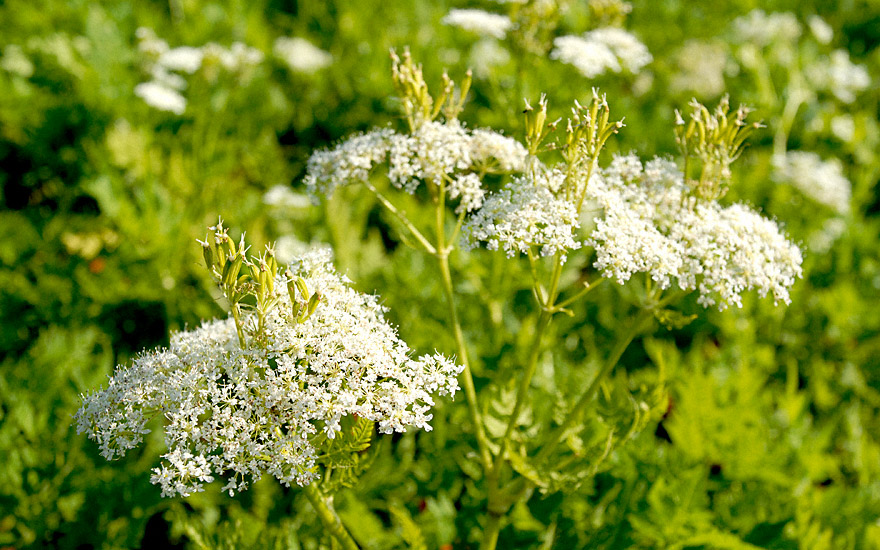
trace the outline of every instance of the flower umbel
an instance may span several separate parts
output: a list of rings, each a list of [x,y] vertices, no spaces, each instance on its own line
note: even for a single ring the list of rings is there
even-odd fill
[[[312,250],[282,275],[264,267],[272,264],[271,253],[240,263],[255,273],[238,290],[257,299],[257,306],[242,304],[240,319],[210,320],[197,329],[173,334],[169,348],[142,354],[129,366],[120,366],[104,390],[83,397],[83,405],[76,415],[77,428],[98,443],[106,459],[120,457],[143,440],[149,420],[161,414],[165,419],[165,440],[168,450],[161,465],[153,471],[152,482],[161,485],[163,496],[186,495],[199,491],[217,475],[229,478],[223,490],[241,491],[264,474],[271,474],[284,484],[308,484],[319,475],[316,460],[321,459],[321,443],[338,436],[343,417],[357,417],[377,423],[379,433],[404,432],[410,427],[430,430],[432,394],[455,395],[460,367],[438,353],[411,359],[409,349],[383,317],[384,310],[375,296],[361,294],[348,286],[348,280],[333,269],[329,249]],[[225,232],[220,225],[214,236],[225,242]]]

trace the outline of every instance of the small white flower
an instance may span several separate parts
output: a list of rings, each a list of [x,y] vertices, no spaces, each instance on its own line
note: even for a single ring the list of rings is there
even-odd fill
[[[140,97],[149,105],[160,110],[172,112],[179,115],[185,112],[187,101],[178,91],[154,81],[139,84],[134,88],[134,94]]]
[[[726,89],[724,74],[725,67],[727,63],[727,54],[723,45],[719,43],[688,40],[676,55],[678,71],[672,78],[671,86],[674,90],[692,92],[701,97],[706,98],[720,96]]]
[[[581,37],[570,36],[561,36],[554,39],[554,49],[550,54],[551,59],[557,60],[572,65],[587,78],[593,78],[607,71],[620,72],[620,64],[611,50],[607,45]]]
[[[855,135],[855,122],[851,116],[847,114],[834,116],[830,122],[830,128],[833,135],[844,142],[848,142],[852,141]]]
[[[313,73],[332,64],[333,59],[331,54],[315,46],[305,39],[297,37],[280,37],[274,42],[273,53],[294,71],[305,73]]]
[[[494,39],[490,38],[485,38],[476,42],[471,48],[469,57],[470,65],[473,68],[474,74],[477,78],[485,79],[489,77],[495,67],[506,64],[510,61],[510,52]]]
[[[491,13],[477,9],[451,9],[442,20],[442,24],[458,27],[470,32],[499,39],[503,39],[512,27],[512,22],[507,16]]]

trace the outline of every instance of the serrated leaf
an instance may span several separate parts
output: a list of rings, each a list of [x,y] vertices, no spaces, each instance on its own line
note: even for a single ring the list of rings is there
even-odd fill
[[[417,523],[414,521],[406,508],[398,505],[390,505],[389,509],[393,522],[399,527],[401,536],[407,544],[411,550],[427,550],[427,545],[421,530]]]
[[[540,488],[547,488],[549,481],[549,474],[546,472],[542,472],[530,461],[528,456],[515,452],[508,452],[507,458],[513,470],[532,482]]]

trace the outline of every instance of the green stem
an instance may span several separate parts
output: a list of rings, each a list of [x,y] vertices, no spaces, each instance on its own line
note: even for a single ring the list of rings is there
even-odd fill
[[[624,352],[635,337],[643,330],[643,326],[652,314],[650,310],[644,309],[635,317],[628,331],[621,336],[606,361],[589,386],[569,412],[562,424],[558,427],[544,444],[536,459],[539,463],[545,459],[553,452],[568,430],[577,422],[586,406],[590,403],[597,392],[603,380],[617,364]]]
[[[412,223],[403,212],[398,209],[368,181],[364,181],[364,185],[375,195],[382,205],[386,207],[410,232],[425,249],[430,254],[436,254],[436,249],[427,239]]]
[[[515,404],[508,421],[505,432],[501,441],[501,454],[503,455],[505,448],[516,425],[516,422],[522,411],[536,368],[541,349],[541,345],[544,334],[549,325],[552,318],[552,312],[544,308],[540,314],[534,336],[532,342],[529,357],[517,391]],[[497,462],[501,463],[501,456]]]
[[[476,393],[464,338],[454,301],[454,294],[451,275],[448,262],[448,256],[444,254],[436,254],[440,268],[444,291],[447,300],[449,317],[452,325],[460,362],[464,368],[462,372],[462,383],[465,391],[471,423],[474,427],[479,449],[480,456],[484,471],[488,472],[491,468],[492,458],[481,414],[479,410]]]
[[[595,281],[591,283],[585,284],[585,287],[574,295],[567,299],[559,303],[554,306],[556,311],[557,311],[570,305],[591,291],[604,281],[605,277],[601,277]]]
[[[796,70],[792,75],[792,82],[779,124],[773,140],[773,149],[774,155],[781,155],[785,153],[787,149],[787,142],[798,111],[801,105],[808,100],[809,92],[802,84],[802,79]]]
[[[480,550],[493,550],[496,548],[501,528],[502,515],[490,512],[487,517],[487,521],[483,533],[483,538],[480,546]]]
[[[341,520],[333,508],[330,499],[326,498],[313,482],[303,487],[304,492],[317,513],[326,530],[332,537],[335,541],[339,543],[344,550],[360,550],[357,544],[345,528]]]
[[[446,296],[449,318],[452,326],[457,348],[459,359],[463,365],[462,380],[467,400],[469,415],[475,431],[481,463],[485,472],[489,472],[492,464],[492,456],[482,417],[479,408],[465,341],[455,304],[454,292],[452,278],[449,266],[448,255],[452,248],[446,245],[445,220],[445,182],[441,182],[438,191],[435,220],[436,224],[437,245],[433,254],[437,258],[440,268],[444,292]]]

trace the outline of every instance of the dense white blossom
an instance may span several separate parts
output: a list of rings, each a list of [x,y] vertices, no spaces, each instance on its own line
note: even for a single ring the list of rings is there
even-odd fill
[[[331,54],[315,46],[305,39],[298,37],[280,37],[274,42],[273,49],[274,55],[283,61],[294,71],[305,73],[312,73],[327,67],[332,64],[333,58]]]
[[[153,81],[139,84],[134,88],[134,93],[150,106],[160,110],[172,112],[179,115],[185,112],[187,101],[177,90],[158,82]]]
[[[583,37],[569,35],[557,37],[554,41],[554,48],[550,54],[551,58],[572,65],[589,79],[608,71],[617,73],[625,70],[632,73],[636,73],[653,59],[646,46],[626,30],[614,27],[604,27],[585,33]]]
[[[472,247],[484,243],[489,250],[502,250],[510,257],[520,253],[527,253],[531,247],[537,247],[541,256],[548,256],[578,249],[583,245],[576,239],[575,233],[580,224],[577,207],[572,203],[556,196],[566,176],[560,171],[539,172],[535,178],[526,176],[515,178],[500,190],[486,198],[482,207],[468,220],[463,228],[463,247]]]
[[[716,305],[720,310],[730,305],[741,305],[741,293],[755,288],[762,297],[771,293],[776,301],[789,302],[788,290],[801,273],[802,256],[799,249],[788,241],[775,223],[742,204],[724,207],[715,201],[697,197],[675,164],[670,160],[656,159],[644,164],[634,155],[616,156],[609,167],[592,176],[586,187],[587,210],[594,218],[586,243],[596,249],[595,267],[607,277],[623,284],[638,272],[645,272],[663,289],[676,286],[684,290],[699,292],[698,302],[705,306]],[[584,244],[576,239],[576,229],[580,226],[578,207],[569,197],[577,197],[579,186],[567,181],[563,171],[539,171],[536,180],[526,177],[516,178],[499,191],[487,197],[483,205],[465,224],[463,231],[464,246],[484,245],[491,250],[503,249],[509,257],[537,247],[543,257],[575,250]]]
[[[223,491],[237,492],[267,473],[285,484],[309,484],[316,476],[314,439],[322,432],[332,439],[339,431],[341,418],[354,415],[377,423],[380,433],[402,432],[411,427],[430,430],[432,394],[454,395],[458,388],[456,377],[462,368],[439,354],[411,359],[409,349],[383,317],[384,310],[375,296],[360,294],[346,284],[347,280],[332,269],[328,250],[316,250],[303,257],[294,275],[303,277],[309,289],[322,293],[319,305],[306,321],[294,322],[285,278],[279,276],[275,286],[280,302],[268,315],[263,344],[247,347],[240,345],[233,319],[211,321],[194,330],[173,334],[169,348],[140,355],[131,366],[117,368],[106,389],[83,397],[83,405],[76,415],[77,428],[98,443],[102,454],[109,459],[120,457],[143,440],[150,418],[164,416],[167,451],[160,466],[153,471],[152,482],[161,485],[163,495],[191,495],[219,475],[229,479]],[[256,314],[250,313],[242,321],[252,335]]]
[[[831,208],[839,213],[844,214],[849,211],[851,195],[851,182],[843,175],[841,162],[835,158],[824,162],[816,153],[801,151],[791,151],[782,155],[778,155],[773,158],[773,162],[776,179],[790,183],[812,199]]]
[[[805,72],[808,79],[816,89],[829,91],[839,100],[845,103],[852,103],[856,98],[856,94],[867,89],[871,84],[871,78],[864,66],[853,64],[846,50],[839,49],[832,52],[830,56],[806,67]]]
[[[631,155],[616,158],[602,174],[590,182],[587,193],[603,209],[589,240],[597,255],[596,267],[622,284],[637,272],[647,272],[663,289],[675,285],[684,290],[698,290],[698,302],[705,306],[716,305],[722,310],[729,305],[741,305],[741,292],[754,288],[762,297],[770,293],[776,301],[789,302],[788,289],[801,274],[802,257],[799,249],[788,241],[775,223],[742,204],[725,207],[714,201],[700,199],[692,195],[681,173],[671,161],[656,159],[647,163],[642,171],[640,160]]]
[[[395,186],[411,194],[426,180],[438,185],[446,182],[450,187],[451,198],[461,197],[461,203],[467,211],[479,206],[482,195],[474,186],[479,180],[477,176],[464,178],[468,172],[518,172],[524,169],[527,153],[524,147],[517,141],[487,129],[468,130],[456,120],[444,122],[425,122],[409,134],[401,134],[389,129],[379,129],[347,139],[334,148],[313,153],[309,160],[305,182],[310,193],[321,193],[329,196],[339,186],[366,181],[373,167],[387,161],[389,181]]]
[[[444,24],[461,28],[484,36],[488,36],[499,39],[503,39],[508,31],[512,28],[512,21],[506,16],[492,13],[477,9],[451,9],[442,20]]]

